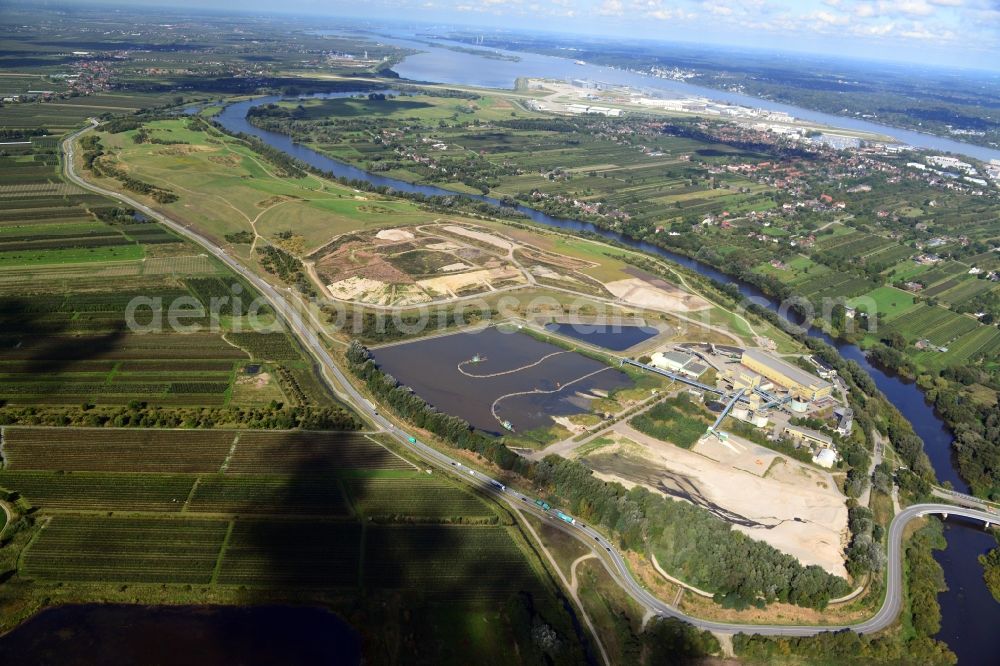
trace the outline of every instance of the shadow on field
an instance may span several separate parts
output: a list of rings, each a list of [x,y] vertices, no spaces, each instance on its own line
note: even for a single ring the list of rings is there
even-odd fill
[[[243,585],[247,603],[285,602],[326,604],[344,614],[363,637],[366,659],[373,663],[439,664],[446,663],[496,663],[513,650],[521,656],[511,663],[597,663],[572,607],[549,575],[534,568],[516,543],[528,544],[503,508],[495,507],[496,519],[452,517],[445,507],[433,518],[425,508],[419,518],[405,516],[421,485],[440,478],[440,472],[391,470],[378,474],[352,467],[335,470],[340,453],[334,433],[323,451],[293,431],[275,449],[283,452],[269,472],[285,476],[279,492],[256,493],[239,511],[218,578],[220,584]],[[379,507],[366,516],[363,507]],[[253,477],[245,477],[245,484],[255,484]],[[413,488],[398,484],[400,477]]]
[[[5,362],[1,372],[22,376],[12,382],[31,382],[31,395],[52,395],[64,384],[42,381],[75,368],[74,364],[83,361],[99,360],[116,347],[127,334],[124,320],[115,322],[109,330],[99,334],[74,335],[70,319],[49,316],[30,298],[0,297],[0,361]]]

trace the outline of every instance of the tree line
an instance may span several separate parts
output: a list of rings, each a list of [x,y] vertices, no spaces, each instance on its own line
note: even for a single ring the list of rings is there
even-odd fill
[[[902,632],[884,632],[877,636],[862,635],[850,630],[823,633],[806,637],[784,637],[738,634],[733,639],[734,650],[741,659],[751,663],[769,664],[783,658],[799,662],[833,664],[890,664],[897,665],[920,664],[928,666],[948,666],[956,663],[957,659],[944,643],[933,638],[940,628],[940,609],[937,603],[937,593],[945,589],[942,569],[934,559],[931,551],[945,546],[940,522],[934,521],[915,533],[906,549],[907,569],[906,579],[910,602],[902,611],[908,615],[907,622],[913,629],[913,635],[908,637]]]
[[[291,407],[278,403],[257,407],[183,408],[157,407],[137,400],[123,406],[110,408],[90,405],[46,409],[35,407],[4,406],[0,400],[0,425],[24,425],[70,427],[157,428],[191,428],[240,427],[256,429],[355,430],[362,426],[353,414],[342,407],[296,406]]]

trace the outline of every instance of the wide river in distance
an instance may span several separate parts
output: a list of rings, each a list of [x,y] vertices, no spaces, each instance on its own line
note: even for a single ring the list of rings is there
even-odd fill
[[[1000,608],[982,581],[982,569],[975,558],[995,545],[994,539],[977,525],[949,520],[945,534],[949,545],[948,551],[935,553],[943,568],[949,590],[939,596],[943,617],[940,638],[946,640],[962,664],[993,664],[1000,648]],[[861,348],[834,340],[816,329],[808,332],[834,346],[844,358],[856,361],[870,374],[880,389],[911,423],[922,440],[940,481],[950,481],[957,490],[968,491],[968,486],[959,476],[952,454],[952,435],[928,403],[918,387],[870,363]],[[278,97],[266,97],[231,104],[215,118],[227,130],[249,134],[319,169],[341,177],[362,180],[401,191],[433,195],[466,196],[499,204],[499,200],[475,195],[462,195],[434,186],[413,184],[364,171],[297,143],[286,135],[259,129],[247,122],[246,114],[250,107],[277,101]],[[591,232],[679,264],[719,282],[736,284],[745,297],[785,316],[777,304],[751,285],[742,283],[710,266],[650,244],[642,242],[579,220],[555,218],[525,206],[516,208],[538,223],[572,232]],[[412,56],[396,67],[396,71],[414,80],[433,81],[438,70],[437,58],[454,58],[446,83],[482,86],[483,72],[490,67],[529,63],[528,54],[516,54],[526,58],[517,64],[417,45],[423,50],[436,52],[435,67],[425,71],[418,66],[423,55]],[[543,78],[564,78],[556,71],[542,69],[519,74]],[[351,93],[336,93],[318,96],[341,97]],[[577,72],[576,66],[566,60],[569,71]],[[976,147],[951,141],[963,149]],[[979,618],[979,622],[966,621],[970,617]],[[563,59],[545,57],[546,61]]]
[[[518,78],[579,79],[629,87],[652,95],[671,98],[697,96],[720,102],[787,113],[799,119],[827,126],[894,137],[898,142],[922,149],[954,153],[986,161],[1000,158],[1000,150],[972,144],[932,134],[888,126],[862,119],[825,113],[746,95],[653,76],[636,72],[586,63],[578,64],[571,59],[518,51],[514,52],[490,48],[485,50],[499,54],[507,59],[484,58],[478,55],[430,46],[426,38],[395,31],[390,35],[380,33],[375,36],[379,41],[404,48],[422,51],[392,67],[401,77],[412,80],[490,88],[511,89]],[[484,48],[446,40],[435,40],[442,44],[462,48]]]

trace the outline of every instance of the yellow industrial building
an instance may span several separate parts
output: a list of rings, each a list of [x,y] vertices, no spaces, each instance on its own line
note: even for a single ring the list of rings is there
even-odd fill
[[[829,396],[834,388],[832,384],[798,367],[759,350],[747,349],[742,353],[741,364],[745,367],[793,393],[812,401]]]
[[[796,440],[818,448],[833,448],[833,443],[832,438],[820,432],[807,428],[787,424],[784,428],[783,433]]]

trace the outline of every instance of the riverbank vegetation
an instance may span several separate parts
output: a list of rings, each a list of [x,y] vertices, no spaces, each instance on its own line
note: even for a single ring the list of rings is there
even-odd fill
[[[908,605],[904,609],[903,625],[909,631],[897,630],[872,636],[849,631],[823,633],[810,637],[771,637],[738,633],[733,639],[734,650],[740,659],[750,663],[886,664],[916,663],[941,666],[955,664],[957,659],[944,643],[933,638],[940,628],[940,610],[935,596],[945,589],[942,569],[931,552],[945,547],[941,524],[935,520],[914,533],[910,538],[905,550]]]
[[[983,568],[983,575],[984,581],[994,598],[1000,603],[1000,547],[992,549],[983,555],[980,555],[978,559]]]

